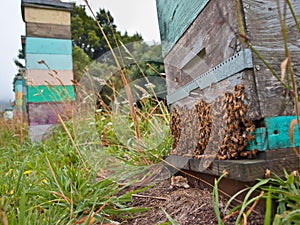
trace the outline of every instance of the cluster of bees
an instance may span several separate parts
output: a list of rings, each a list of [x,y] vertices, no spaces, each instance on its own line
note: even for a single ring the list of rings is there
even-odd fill
[[[174,139],[172,148],[173,150],[171,154],[174,154],[184,156],[192,156],[196,158],[211,156],[215,157],[221,160],[229,159],[252,158],[256,156],[256,150],[249,151],[245,150],[246,146],[255,138],[252,134],[255,128],[253,122],[246,117],[247,111],[246,97],[245,90],[243,85],[235,85],[233,92],[227,92],[222,96],[218,97],[214,102],[210,104],[202,100],[195,104],[193,108],[189,109],[185,106],[181,107],[175,105],[172,110],[170,125],[171,133]]]

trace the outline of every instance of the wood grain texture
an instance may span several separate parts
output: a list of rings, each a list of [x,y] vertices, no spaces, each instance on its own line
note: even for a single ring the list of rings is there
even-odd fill
[[[66,55],[72,55],[72,41],[70,40],[64,39],[46,38],[30,37],[26,37],[26,41],[25,50],[26,54],[45,54]]]
[[[163,47],[163,54],[166,55],[190,25],[197,16],[203,9],[205,7],[209,0],[156,0],[160,31],[161,36],[161,40],[164,42]]]
[[[288,173],[298,169],[300,164],[299,158],[294,155],[290,157],[279,157],[267,160],[262,159],[252,160],[214,160],[208,169],[201,171],[198,169],[200,168],[201,160],[195,159],[191,159],[187,157],[177,156],[168,156],[165,160],[173,166],[179,169],[185,169],[190,171],[199,172],[206,174],[214,175],[219,176],[223,174],[225,169],[229,174],[227,178],[244,182],[252,182],[259,178],[264,178],[265,176],[266,169],[270,170],[277,175],[283,177],[283,169],[285,169]],[[181,166],[184,165],[184,167]]]
[[[167,78],[168,95],[179,88],[220,63],[229,58],[243,48],[235,33],[238,29],[236,16],[235,1],[231,0],[229,1],[210,1],[175,45],[165,58],[165,66]],[[243,84],[245,88],[249,106],[247,114],[248,118],[255,119],[260,119],[260,112],[258,99],[256,89],[256,84],[253,70],[249,69],[232,76],[220,82],[202,90],[197,89],[192,92],[189,97],[177,102],[180,105],[193,105],[195,101],[202,99],[211,104],[218,96],[222,95],[226,92],[231,92],[236,84]]]
[[[66,102],[73,101],[75,98],[74,90],[74,86],[64,86],[66,87],[60,86],[28,86],[27,89],[27,102],[29,103],[33,103],[54,102]]]
[[[231,1],[222,3],[214,1],[210,1],[201,13],[191,25],[173,48],[171,52],[165,57],[166,70],[168,81],[175,82],[168,86],[172,92],[173,91],[215,66],[222,62],[226,59],[233,55],[236,51],[230,43],[238,41],[230,26],[236,26],[235,7],[234,1]],[[214,26],[210,26],[213,22]]]
[[[50,9],[45,9],[29,7],[24,7],[24,21],[27,22],[38,23],[51,24],[66,25],[70,25],[71,23],[71,16],[69,11],[58,10]]]
[[[71,70],[60,70],[56,71],[44,70],[26,70],[26,74],[25,76],[27,85],[32,86],[52,85],[63,85],[67,86],[69,85],[73,85],[73,71]]]
[[[33,70],[31,69],[42,70],[71,70],[73,69],[72,60],[72,55],[63,55],[43,54],[26,54],[25,62],[26,66],[26,69]],[[45,63],[40,63],[43,62]]]
[[[36,23],[32,23],[28,22],[27,24],[26,22],[26,36],[29,37],[41,37],[48,38],[67,39],[71,39],[71,26],[69,25],[64,25],[48,24]]]
[[[285,58],[284,42],[282,36],[281,27],[278,13],[277,0],[243,0],[244,6],[245,18],[248,35],[253,46],[270,65],[274,68],[277,73],[281,76],[280,64]],[[255,55],[253,60],[257,70],[255,71],[256,85],[262,117],[266,117],[290,115],[294,115],[294,106],[291,97],[287,95],[284,95],[284,88],[265,65]],[[291,58],[296,75],[300,69],[299,51],[300,43],[300,34],[297,29],[289,9],[287,8],[286,23],[289,50],[290,48]],[[300,3],[296,0],[291,0],[293,7],[298,19],[300,16]],[[281,10],[283,13],[283,2],[281,2]],[[300,81],[299,75],[297,78],[298,82]]]
[[[63,120],[66,120],[71,117],[72,113],[72,103],[70,102],[65,102],[63,103],[29,103],[27,104],[28,114],[28,121],[30,126],[42,125],[51,124],[59,124],[60,122],[57,116],[58,115],[60,115]]]

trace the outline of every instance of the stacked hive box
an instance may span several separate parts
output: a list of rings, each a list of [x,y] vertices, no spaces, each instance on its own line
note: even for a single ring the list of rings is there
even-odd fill
[[[15,99],[15,106],[14,110],[15,114],[19,119],[22,115],[23,107],[22,109],[23,103],[23,77],[19,75],[18,77],[17,75],[14,81],[14,85]]]
[[[74,99],[74,87],[72,81],[73,80],[71,30],[70,24],[71,22],[71,12],[73,8],[73,4],[69,3],[64,3],[57,0],[22,0],[22,10],[23,18],[26,24],[25,53],[26,75],[25,75],[27,90],[27,107],[29,126],[29,135],[32,141],[40,141],[53,125],[59,123],[57,116],[58,113],[63,118],[67,118],[71,115],[72,103]]]
[[[292,147],[289,137],[289,125],[294,117],[294,107],[292,93],[287,91],[264,64],[241,40],[249,40],[254,47],[277,73],[281,74],[280,65],[286,58],[278,12],[277,0],[265,0],[261,1],[245,0],[238,1],[232,0],[224,1],[194,0],[157,0],[157,6],[167,80],[168,94],[168,103],[172,105],[171,131],[174,137],[173,154],[200,158],[208,154],[216,155],[220,159],[233,159],[253,157],[257,151],[265,151],[269,149],[283,149]],[[299,33],[291,11],[286,9],[286,27],[288,35],[288,44],[295,72],[300,71],[299,56]],[[300,6],[296,0],[290,1],[298,18],[300,14]],[[300,134],[295,128],[294,135],[296,145],[300,144]],[[280,10],[284,12],[283,1],[279,1],[281,5]],[[241,35],[244,28],[246,35]],[[299,75],[296,82],[300,82]]]

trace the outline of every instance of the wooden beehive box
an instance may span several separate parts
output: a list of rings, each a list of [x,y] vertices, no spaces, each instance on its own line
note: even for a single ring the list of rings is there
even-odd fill
[[[23,39],[23,47],[25,54],[25,65],[26,69],[24,75],[26,90],[26,98],[22,97],[26,102],[29,127],[28,135],[32,141],[40,141],[59,123],[58,114],[65,120],[71,116],[72,112],[72,103],[75,99],[75,93],[73,79],[72,47],[71,32],[71,14],[74,4],[63,2],[59,0],[22,0],[22,14],[26,27],[26,35]]]
[[[272,149],[291,149],[292,145],[289,139],[289,126],[295,115],[295,109],[291,92],[287,91],[271,71],[253,51],[242,41],[249,40],[253,47],[280,76],[281,72],[280,65],[286,58],[278,8],[283,13],[281,17],[286,17],[286,25],[288,45],[297,81],[299,83],[300,56],[299,52],[300,34],[292,14],[288,6],[284,6],[284,1],[279,1],[282,6],[278,7],[277,0],[243,0],[239,1],[231,0],[224,1],[194,0],[157,0],[158,17],[162,42],[167,82],[168,95],[167,99],[172,109],[172,113],[170,125],[174,140],[172,154],[197,158],[210,157],[221,159],[235,159],[256,157],[256,151],[266,151]],[[295,16],[300,17],[300,6],[296,0],[291,0]],[[299,145],[300,141],[299,132],[295,128],[294,133],[295,144]],[[284,82],[288,83],[288,78],[284,77]],[[242,29],[246,34],[242,35]]]

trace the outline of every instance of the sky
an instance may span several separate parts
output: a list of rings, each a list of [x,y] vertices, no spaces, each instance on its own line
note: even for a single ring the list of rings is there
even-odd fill
[[[17,72],[17,68],[14,63],[13,60],[17,58],[18,50],[21,49],[21,35],[25,35],[25,24],[22,19],[21,12],[21,0],[7,0],[0,8],[0,23],[2,31],[0,37],[0,104],[3,102],[7,102],[10,100],[14,101],[14,96],[12,83],[14,77]],[[95,12],[99,12],[99,8],[104,8],[110,11],[115,21],[114,21],[117,26],[117,29],[124,33],[126,31],[131,35],[137,33],[141,34],[145,41],[160,41],[157,17],[155,0],[88,0],[91,6]],[[84,0],[76,0],[76,5],[84,4]]]

